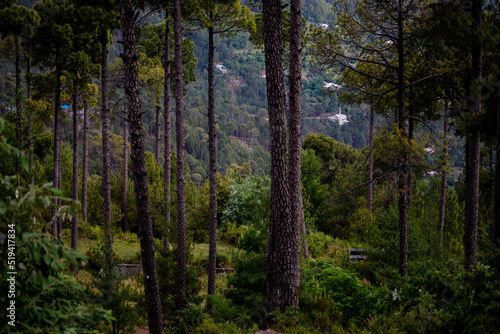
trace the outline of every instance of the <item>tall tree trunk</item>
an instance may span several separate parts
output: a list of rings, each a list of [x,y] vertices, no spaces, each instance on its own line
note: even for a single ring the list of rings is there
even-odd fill
[[[181,11],[180,0],[174,0],[174,23],[175,45],[175,89],[176,111],[176,133],[177,155],[176,177],[177,185],[177,283],[177,288],[176,305],[177,309],[184,309],[186,305],[185,291],[186,289],[186,273],[187,257],[186,226],[187,222],[186,215],[185,170],[185,133],[183,124],[184,116],[183,85],[182,42]]]
[[[104,218],[104,226],[107,248],[107,263],[111,266],[112,260],[112,244],[111,221],[111,196],[110,173],[110,155],[109,142],[108,91],[108,68],[107,63],[108,59],[107,34],[107,30],[102,37],[101,44],[101,65],[102,105],[101,109],[102,131],[102,149],[103,171],[103,198],[104,210],[103,214]]]
[[[262,2],[262,8],[264,27],[264,37],[266,76],[269,117],[271,148],[271,206],[269,238],[266,254],[266,268],[267,312],[269,313],[277,309],[282,311],[289,306],[298,306],[298,284],[299,278],[296,266],[297,248],[297,234],[298,226],[292,225],[290,206],[287,171],[287,155],[285,122],[284,118],[286,97],[285,91],[283,65],[282,27],[281,0],[267,0]]]
[[[373,215],[373,150],[374,128],[374,105],[370,103],[370,109],[369,132],[369,150],[368,173],[368,207],[370,215]],[[373,223],[372,217],[369,222]]]
[[[409,183],[411,186],[411,171],[408,167],[408,156],[409,152],[404,152],[404,156],[399,157],[399,166],[400,172],[398,184],[399,234],[399,272],[401,276],[406,276],[407,272],[408,250],[408,222],[407,220],[408,214],[410,190]],[[398,117],[398,126],[403,137],[407,138],[407,128],[405,116],[405,105],[406,101],[405,92],[405,59],[404,36],[404,20],[402,17],[403,7],[402,0],[398,0],[398,42],[397,42],[398,56],[397,85]]]
[[[208,107],[209,143],[209,176],[210,180],[209,217],[209,252],[208,275],[208,294],[215,297],[216,283],[216,250],[217,214],[217,179],[216,175],[217,169],[216,160],[217,156],[216,137],[215,119],[214,67],[214,34],[213,27],[208,27],[209,46],[208,63]],[[209,311],[213,313],[213,305],[209,303]],[[213,20],[213,13],[210,13],[210,19]]]
[[[161,140],[160,142],[161,136],[161,130],[160,132],[161,126],[161,107],[159,103],[159,101],[157,101],[155,109],[156,124],[155,125],[155,158],[158,165],[160,162],[160,156]]]
[[[165,39],[165,69],[164,92],[164,149],[165,155],[164,164],[165,202],[164,212],[165,218],[165,223],[163,241],[163,247],[170,248],[169,237],[170,229],[169,229],[171,217],[170,219],[171,179],[171,155],[172,151],[171,146],[171,117],[170,110],[171,88],[171,71],[170,48],[170,27],[167,19],[170,14],[167,10],[165,24],[166,24]]]
[[[129,104],[127,95],[125,93],[124,100],[124,119],[125,117],[124,124],[124,151],[123,155],[124,159],[124,169],[123,173],[124,173],[123,185],[122,206],[123,219],[122,220],[122,228],[123,232],[128,232],[128,161],[129,157],[128,146],[128,122],[129,114],[128,112],[129,108]]]
[[[34,163],[33,142],[33,111],[30,111],[28,115],[29,119],[28,120],[29,124],[28,135],[28,140],[29,160],[30,182],[32,184],[34,184],[33,163]],[[31,64],[30,57],[25,54],[26,62],[26,81],[27,99],[31,99]]]
[[[141,113],[141,102],[139,93],[138,74],[137,55],[135,45],[136,39],[134,21],[135,8],[131,0],[120,0],[121,16],[123,53],[121,55],[124,63],[125,75],[125,90],[128,97],[129,105],[128,115],[131,137],[131,156],[134,180],[134,186],[137,210],[141,255],[143,270],[144,284],[149,330],[151,334],[163,333],[163,323],[155,256],[155,249],[152,230],[151,211],[150,209],[144,147]]]
[[[301,100],[302,60],[301,52],[302,50],[302,14],[301,10],[302,0],[291,0],[290,33],[289,88],[288,123],[289,137],[288,141],[289,147],[288,162],[289,172],[288,179],[291,217],[290,222],[292,235],[289,236],[291,249],[290,254],[290,270],[294,271],[294,277],[296,281],[292,283],[298,288],[300,284],[300,233],[303,226],[304,229],[303,238],[306,239],[305,230],[305,223],[302,219],[302,195],[301,172]],[[297,292],[297,306],[299,301],[298,290]]]
[[[443,159],[443,164],[441,172],[441,186],[440,197],[439,216],[438,227],[439,243],[441,256],[443,256],[444,236],[444,229],[446,206],[447,186],[447,182],[448,144],[448,122],[449,102],[445,101],[444,115],[443,120],[443,153],[442,151]]]
[[[60,111],[61,103],[60,99],[61,95],[61,69],[58,67],[56,67],[56,84],[55,101],[54,105],[55,109],[54,122],[54,147],[53,151],[54,156],[53,165],[53,184],[54,188],[60,189],[59,181],[61,154],[61,139],[60,128],[61,118]],[[58,220],[55,216],[58,208],[58,200],[56,197],[53,201],[53,206],[51,214],[53,218],[52,225],[52,233],[54,238],[58,237]]]
[[[23,132],[22,97],[21,66],[21,55],[19,41],[19,37],[15,37],[15,66],[16,88],[16,94],[15,98],[17,118],[17,135],[18,145],[22,150],[24,149],[23,140]],[[18,164],[16,161],[16,167]]]
[[[466,191],[465,212],[464,235],[465,269],[472,270],[476,263],[477,241],[478,218],[479,206],[479,175],[480,153],[480,134],[477,128],[473,127],[466,136]],[[478,87],[482,78],[482,60],[483,54],[481,38],[480,36],[482,28],[482,0],[473,0],[472,5],[472,29],[471,50],[472,54],[471,65],[471,97],[469,101],[471,117],[475,118],[481,114],[481,93]]]
[[[75,79],[74,86],[75,90],[73,96],[73,172],[72,197],[75,202],[78,201],[78,159],[79,155],[78,130],[78,87]],[[75,213],[72,219],[71,240],[71,249],[77,251],[78,233],[78,210],[75,210]],[[76,266],[74,269],[76,270]]]
[[[82,170],[82,217],[84,222],[87,223],[87,185],[88,163],[88,141],[89,119],[89,110],[87,105],[87,101],[85,98],[83,104],[84,112],[83,137],[83,147]]]
[[[498,79],[499,85],[498,89],[497,112],[497,126],[496,141],[497,139],[496,148],[496,153],[495,176],[495,188],[494,211],[494,217],[492,229],[492,243],[495,245],[500,237],[500,61],[499,63],[499,68]]]

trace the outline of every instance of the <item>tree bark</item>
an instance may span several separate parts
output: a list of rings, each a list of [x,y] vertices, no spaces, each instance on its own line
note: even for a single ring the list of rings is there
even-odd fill
[[[33,142],[33,111],[30,111],[28,115],[29,118],[28,121],[29,122],[28,137],[29,163],[30,179],[30,184],[34,184],[33,163],[34,163]],[[30,57],[25,54],[26,60],[26,81],[27,99],[31,99],[31,80],[30,76],[31,74],[31,64]]]
[[[408,214],[410,190],[409,183],[411,186],[411,171],[408,167],[408,159],[407,155],[411,152],[404,152],[403,156],[399,157],[400,161],[400,173],[398,183],[399,233],[399,272],[401,276],[406,276],[407,272],[408,250],[408,225],[407,218]],[[407,128],[405,116],[405,105],[406,101],[405,92],[405,60],[404,33],[403,4],[403,0],[398,0],[398,16],[397,20],[398,28],[397,48],[398,52],[397,86],[398,116],[398,126],[403,137],[407,138]]]
[[[167,19],[170,14],[167,10],[165,23],[166,27],[165,36],[165,63],[164,98],[164,151],[165,156],[164,163],[165,201],[164,213],[165,217],[165,223],[163,241],[163,247],[170,248],[169,238],[171,217],[170,219],[171,181],[171,155],[172,151],[171,146],[171,115],[170,110],[171,88],[171,71],[170,48],[170,27]]]
[[[19,41],[19,37],[15,37],[15,67],[16,89],[16,94],[15,98],[17,119],[17,135],[18,145],[21,149],[21,152],[24,148],[23,141],[23,128],[22,105],[22,99],[21,92],[22,88],[21,75],[21,55]]]
[[[291,218],[290,222],[291,226],[291,254],[290,264],[294,273],[295,282],[294,283],[297,288],[300,284],[300,232],[303,227],[303,238],[306,239],[305,230],[305,223],[302,219],[302,195],[301,172],[301,101],[302,57],[301,53],[302,49],[302,23],[301,0],[291,0],[290,33],[289,88],[288,123],[289,137],[288,142],[289,146],[288,163],[289,170],[288,178]],[[297,293],[297,306],[299,301],[298,291]],[[307,239],[304,244],[307,245]]]
[[[499,71],[498,76],[499,84],[498,89],[497,112],[497,124],[496,141],[497,139],[496,148],[496,153],[495,176],[495,187],[494,210],[494,217],[492,229],[492,243],[494,244],[498,243],[498,239],[500,238],[500,166],[500,104],[500,61],[499,63]]]
[[[271,210],[268,247],[266,253],[266,268],[267,312],[269,313],[277,309],[283,311],[289,306],[298,306],[298,287],[299,278],[296,266],[297,260],[297,237],[298,227],[291,222],[291,217],[287,171],[287,157],[285,122],[284,118],[286,97],[284,84],[283,61],[281,0],[268,0],[262,2],[262,8],[264,27],[264,37],[266,76],[269,117],[271,148]]]
[[[480,134],[478,129],[474,125],[466,136],[466,189],[465,212],[464,235],[465,269],[472,270],[476,263],[477,241],[478,218],[479,206],[479,181],[480,147]],[[482,43],[480,35],[482,28],[482,0],[473,0],[472,5],[472,26],[471,53],[472,51],[470,83],[471,84],[469,105],[471,117],[475,118],[481,114],[481,93],[478,87],[482,78],[482,58],[483,56]]]
[[[89,119],[89,112],[86,98],[83,103],[84,116],[83,133],[83,148],[82,171],[82,217],[85,224],[87,221],[87,185],[88,163],[88,141]]]
[[[301,210],[301,229],[302,239],[303,255],[305,259],[309,259],[310,255],[309,254],[307,236],[304,213],[302,196],[300,196],[300,198],[301,204],[300,202]]]
[[[123,219],[122,220],[122,228],[123,232],[128,232],[128,162],[129,158],[128,145],[128,114],[129,104],[127,95],[125,93],[124,100],[124,149],[124,169],[123,173],[124,173],[123,185],[122,206]]]
[[[370,215],[373,215],[373,150],[374,128],[374,108],[373,104],[370,104],[370,109],[369,132],[369,150],[368,173],[368,207]],[[369,222],[373,223],[372,217]]]
[[[208,294],[215,297],[216,283],[216,252],[217,212],[217,176],[216,178],[217,168],[216,162],[217,154],[216,139],[215,116],[215,112],[214,73],[214,32],[213,27],[208,27],[209,46],[208,63],[208,107],[209,143],[209,177],[210,181],[209,210],[209,252],[208,275]],[[213,313],[213,304],[208,304],[209,312]],[[214,14],[210,13],[210,20]]]
[[[143,267],[144,286],[148,319],[149,330],[152,334],[163,333],[163,323],[155,256],[155,250],[152,229],[151,213],[150,209],[144,147],[141,114],[141,102],[139,92],[137,57],[135,46],[136,39],[134,21],[135,8],[131,0],[120,0],[121,9],[120,16],[122,27],[122,38],[123,52],[121,56],[124,62],[125,74],[125,88],[129,103],[129,122],[131,137],[131,156],[134,180],[134,186],[136,201],[142,263]]]
[[[107,63],[108,59],[107,34],[107,30],[101,38],[101,76],[102,104],[101,111],[102,133],[102,149],[103,171],[103,209],[105,237],[108,250],[106,253],[107,257],[107,263],[111,265],[112,261],[112,244],[111,221],[111,196],[110,173],[110,159],[109,138],[108,95],[108,72]]]
[[[156,122],[155,127],[155,158],[158,165],[160,162],[160,156],[161,140],[160,142],[161,137],[161,133],[160,128],[161,130],[161,107],[158,100],[155,109]]]
[[[443,135],[444,139],[443,144],[443,164],[441,172],[441,184],[440,199],[439,216],[438,227],[439,243],[441,256],[443,256],[444,236],[444,229],[446,206],[447,186],[447,182],[448,142],[448,120],[449,102],[445,101],[444,115],[443,120]]]
[[[180,0],[174,0],[174,23],[175,45],[175,89],[176,111],[176,133],[177,155],[176,177],[177,185],[177,259],[177,288],[176,305],[177,309],[184,309],[186,305],[185,291],[186,289],[186,273],[187,257],[186,226],[187,222],[186,215],[185,170],[185,146],[184,123],[183,78],[182,49],[182,36]]]
[[[76,203],[78,200],[78,156],[79,158],[78,150],[79,152],[78,133],[78,87],[75,79],[74,86],[75,90],[73,96],[73,176],[72,193],[73,199]],[[78,233],[78,210],[75,209],[74,215],[72,219],[71,242],[71,249],[77,251]],[[74,269],[76,270],[76,266]]]
[[[61,69],[58,67],[56,67],[56,87],[54,107],[55,107],[54,124],[54,147],[53,151],[54,156],[53,165],[53,184],[54,188],[60,189],[59,180],[61,155],[60,130],[61,117],[60,112],[61,100],[60,102],[61,88]],[[51,214],[53,218],[52,225],[52,233],[55,238],[59,236],[58,229],[58,220],[55,216],[57,211],[58,205],[58,199],[54,197],[53,202],[53,206]]]

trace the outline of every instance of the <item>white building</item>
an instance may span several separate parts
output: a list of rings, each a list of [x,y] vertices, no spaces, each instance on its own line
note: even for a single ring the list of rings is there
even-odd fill
[[[326,82],[325,81],[322,87],[325,88],[333,88],[335,90],[342,89],[342,86],[338,84]]]
[[[339,108],[339,113],[329,117],[330,120],[339,123],[339,125],[343,125],[349,123],[349,120],[347,120],[347,115],[341,113],[341,108]]]
[[[215,69],[221,71],[223,73],[227,73],[227,69],[224,65],[220,64],[217,64],[215,67]]]

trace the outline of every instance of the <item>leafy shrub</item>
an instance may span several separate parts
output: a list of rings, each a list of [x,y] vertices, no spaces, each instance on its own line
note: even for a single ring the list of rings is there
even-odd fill
[[[238,247],[239,248],[249,252],[253,252],[257,253],[265,251],[267,243],[267,234],[260,230],[258,230],[252,227],[244,231],[243,236],[239,238]]]
[[[158,280],[162,305],[163,318],[165,322],[173,324],[177,319],[175,300],[177,290],[176,283],[177,253],[176,248],[168,249],[160,245],[156,245],[156,258],[158,274]],[[204,271],[202,267],[193,263],[193,258],[191,248],[187,247],[187,258],[186,287],[186,302],[195,306],[201,304],[202,298],[199,294],[202,286],[199,278],[203,275]]]
[[[313,300],[323,296],[325,292],[335,303],[337,308],[343,315],[343,325],[352,322],[361,325],[366,318],[375,313],[377,301],[374,288],[370,286],[364,286],[362,282],[355,274],[336,266],[335,262],[331,259],[320,259],[318,260],[310,260],[307,266],[302,270],[301,277],[301,290],[306,297],[305,300],[307,309],[314,315],[315,304],[318,305],[318,301]]]
[[[247,327],[251,327],[254,323],[261,327],[265,325],[265,298],[266,290],[265,255],[262,253],[254,253],[250,252],[240,254],[233,259],[235,266],[235,274],[228,276],[228,289],[226,293],[226,297],[232,300],[235,305],[242,307],[242,312],[249,316],[245,321]]]
[[[243,236],[245,232],[248,228],[247,226],[237,226],[236,223],[227,223],[224,227],[219,236],[219,239],[228,243],[229,244],[233,245],[237,245],[239,240]]]
[[[144,293],[134,286],[124,282],[124,277],[106,262],[106,247],[105,243],[100,243],[95,247],[90,246],[89,255],[90,259],[88,269],[91,273],[93,278],[87,288],[87,293],[91,302],[100,304],[106,309],[110,310],[115,318],[111,325],[113,333],[134,333],[136,328],[146,324],[146,312],[145,297]],[[111,328],[102,328],[106,331],[111,332]]]
[[[308,245],[310,256],[316,258],[322,255],[327,251],[329,247],[333,245],[334,241],[332,237],[321,232],[316,232],[314,233],[310,233],[307,237]]]
[[[62,191],[50,187],[50,183],[42,185],[29,185],[22,175],[6,175],[0,172],[0,290],[5,294],[0,300],[0,306],[7,311],[7,304],[15,300],[15,320],[4,314],[4,321],[15,321],[15,327],[10,325],[2,327],[2,332],[59,333],[93,333],[101,323],[109,322],[113,319],[110,313],[97,305],[86,303],[83,286],[67,275],[69,264],[76,266],[87,259],[82,255],[70,250],[42,231],[50,226],[45,218],[55,196],[62,196]],[[6,123],[0,117],[0,154],[4,154],[13,160],[19,159],[25,177],[29,176],[28,157],[21,155],[18,149],[10,145],[4,134]],[[70,218],[74,212],[70,207],[63,205],[56,214],[62,219]],[[11,290],[8,279],[13,277],[9,272],[18,272],[15,276],[15,298],[6,298]],[[16,258],[15,268],[8,261],[10,252],[15,252]],[[15,250],[12,250],[11,240],[15,242]],[[62,198],[63,203],[69,200]]]

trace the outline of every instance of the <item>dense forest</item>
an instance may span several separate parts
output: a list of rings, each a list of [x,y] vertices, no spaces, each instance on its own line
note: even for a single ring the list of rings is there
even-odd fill
[[[500,331],[500,169],[496,166],[500,151],[500,4],[498,0],[202,0],[7,0],[0,2],[0,228],[2,333],[429,333],[437,332],[494,333]]]

